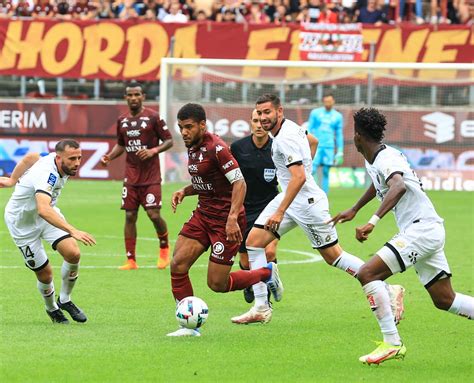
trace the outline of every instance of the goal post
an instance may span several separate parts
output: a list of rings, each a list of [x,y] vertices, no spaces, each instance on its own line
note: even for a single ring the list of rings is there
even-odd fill
[[[426,179],[427,188],[466,190],[474,186],[474,151],[470,150],[474,142],[474,64],[462,63],[412,63],[336,62],[250,60],[163,58],[161,62],[160,93],[160,112],[175,136],[179,137],[179,132],[176,128],[176,114],[180,107],[189,101],[202,104],[206,110],[209,130],[220,135],[229,143],[250,133],[249,119],[257,97],[265,93],[276,93],[282,101],[285,116],[304,126],[311,110],[322,105],[322,96],[328,92],[334,95],[336,102],[335,108],[344,115],[345,160],[343,168],[332,168],[331,181],[334,186],[345,184],[361,186],[364,181],[358,169],[364,165],[352,144],[352,114],[361,107],[368,106],[378,107],[387,117],[388,123],[386,142],[401,148],[415,169],[419,170]],[[185,148],[178,138],[173,153],[174,179],[186,178],[186,173],[178,169],[185,159]]]

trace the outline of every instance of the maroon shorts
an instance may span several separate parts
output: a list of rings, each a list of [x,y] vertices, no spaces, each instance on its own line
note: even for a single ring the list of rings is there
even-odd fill
[[[198,241],[207,249],[212,245],[211,254],[209,260],[215,263],[227,265],[233,265],[235,256],[240,246],[239,242],[228,242],[226,239],[226,220],[219,220],[206,216],[196,209],[191,218],[184,224],[182,229],[179,234]],[[242,233],[244,232],[246,225],[246,221],[245,214],[240,214],[238,218],[238,224]]]
[[[138,210],[140,204],[146,210],[156,208],[160,209],[162,204],[161,184],[155,184],[143,186],[133,186],[124,184],[122,191],[122,205],[121,209],[126,210]]]

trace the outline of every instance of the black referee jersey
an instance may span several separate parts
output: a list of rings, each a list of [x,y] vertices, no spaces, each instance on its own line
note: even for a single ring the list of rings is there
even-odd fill
[[[239,165],[245,179],[247,186],[247,191],[244,203],[247,216],[254,214],[259,214],[272,199],[278,194],[276,169],[271,157],[271,150],[272,140],[269,136],[268,142],[261,148],[257,148],[252,140],[252,136],[248,136],[231,143],[231,149],[232,153]]]

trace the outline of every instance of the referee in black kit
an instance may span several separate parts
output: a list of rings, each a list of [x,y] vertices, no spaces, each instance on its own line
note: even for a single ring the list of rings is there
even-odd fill
[[[247,187],[247,191],[244,203],[246,213],[247,225],[239,251],[240,259],[239,266],[246,271],[250,268],[247,250],[245,244],[248,235],[260,213],[273,198],[279,193],[275,167],[271,157],[271,150],[272,140],[269,136],[269,133],[262,128],[256,110],[252,110],[251,122],[251,135],[238,140],[231,144],[231,152],[237,161],[244,176]],[[267,260],[269,262],[276,262],[276,250],[278,239],[274,239],[265,249]],[[254,301],[254,294],[251,286],[243,290],[246,302],[251,303]]]

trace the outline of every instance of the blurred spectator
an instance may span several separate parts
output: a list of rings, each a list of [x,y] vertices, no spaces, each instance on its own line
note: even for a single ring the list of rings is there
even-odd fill
[[[100,0],[94,5],[96,5],[97,11],[97,18],[100,19],[110,19],[115,17],[115,15],[113,11],[112,6],[111,0]]]
[[[376,7],[376,0],[367,0],[367,6],[360,8],[358,16],[357,21],[363,23],[378,25],[381,25],[383,20],[383,12]]]
[[[321,1],[319,0],[309,0],[309,3],[307,7],[307,17],[303,21],[315,23],[318,22],[321,12]]]
[[[323,23],[334,24],[339,22],[338,17],[338,13],[334,11],[326,5],[322,5],[320,15],[318,21],[319,23]]]
[[[167,14],[165,7],[164,0],[144,0],[144,6],[139,16],[147,20],[157,20],[161,21]]]
[[[34,6],[33,0],[13,0],[13,5],[15,9],[15,16],[26,17],[31,17]]]
[[[417,24],[423,24],[424,22],[422,7],[422,0],[399,0],[399,14],[397,20],[399,22],[405,20],[412,21],[412,7],[414,4],[416,18],[415,20]]]
[[[172,3],[171,5],[170,3],[169,13],[161,20],[165,23],[185,23],[189,21],[188,16],[183,14],[179,3]]]
[[[280,4],[276,6],[276,10],[273,15],[273,22],[276,24],[283,24],[287,22],[291,22],[293,20],[292,19],[291,15],[286,7],[282,2],[281,4]]]
[[[253,2],[250,7],[249,13],[247,14],[245,18],[248,23],[253,24],[259,24],[268,23],[270,22],[270,18],[263,12],[262,11],[259,3],[257,2]]]
[[[446,0],[431,0],[431,15],[430,22],[433,24],[441,23],[445,23],[447,19],[447,5],[448,1]]]
[[[203,10],[198,10],[196,14],[196,18],[195,18],[197,22],[207,21],[208,19],[206,12]]]
[[[76,0],[75,4],[72,8],[72,16],[74,19],[87,20],[95,18],[97,14],[97,10],[96,7],[91,1],[87,0]]]
[[[240,22],[245,22],[244,15],[246,12],[245,6],[242,5],[240,1],[236,0],[224,0],[224,3],[220,9],[216,16],[216,21],[222,21],[229,22],[233,21],[241,23]],[[230,15],[229,12],[233,14],[233,16]]]
[[[138,18],[140,10],[141,7],[137,6],[137,5],[134,0],[124,0],[123,4],[120,5],[119,9],[118,18],[122,20],[126,20],[136,18]]]
[[[55,16],[55,18],[64,20],[68,20],[72,19],[72,7],[70,7],[68,0],[57,0],[57,2],[54,8]]]
[[[0,0],[0,18],[7,18],[13,16],[15,12],[15,8],[11,0]]]
[[[32,16],[35,18],[52,18],[54,15],[54,7],[50,2],[50,0],[36,0],[36,3],[32,11]]]

